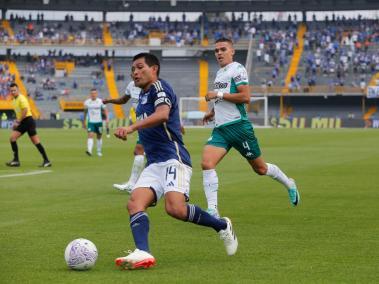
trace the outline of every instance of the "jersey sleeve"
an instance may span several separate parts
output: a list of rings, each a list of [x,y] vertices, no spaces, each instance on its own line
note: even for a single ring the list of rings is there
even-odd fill
[[[236,67],[236,68],[233,73],[233,79],[237,87],[238,86],[243,85],[247,85],[248,83],[248,77],[247,72],[244,66],[240,64]]]

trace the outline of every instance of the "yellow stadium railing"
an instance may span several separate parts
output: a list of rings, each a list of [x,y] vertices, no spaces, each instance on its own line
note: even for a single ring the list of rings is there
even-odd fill
[[[113,67],[111,64],[109,69],[108,64],[108,63],[105,59],[103,63],[104,69],[104,73],[107,83],[109,94],[112,99],[117,99],[119,96],[119,94],[116,83],[115,78]],[[113,107],[116,118],[120,119],[124,119],[125,117],[124,112],[121,105],[114,104]]]

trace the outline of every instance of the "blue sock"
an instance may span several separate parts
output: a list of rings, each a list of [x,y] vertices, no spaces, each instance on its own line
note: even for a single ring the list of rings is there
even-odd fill
[[[204,211],[199,207],[195,205],[191,204],[187,204],[187,221],[200,225],[208,227],[212,227],[214,229],[218,232],[222,230],[226,229],[227,225],[226,221],[224,219],[216,218]]]
[[[139,212],[134,214],[130,216],[130,225],[134,240],[136,247],[137,248],[144,251],[149,252],[148,238],[149,228],[149,221],[147,213],[141,211]]]

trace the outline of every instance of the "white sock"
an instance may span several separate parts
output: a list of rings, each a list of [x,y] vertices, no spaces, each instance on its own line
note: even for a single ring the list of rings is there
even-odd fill
[[[134,158],[133,167],[132,165],[131,175],[128,182],[134,185],[137,181],[144,167],[144,155],[136,155]]]
[[[281,171],[279,167],[273,164],[267,163],[266,163],[268,168],[267,171],[266,175],[271,177],[276,180],[282,184],[288,189],[292,187],[293,186],[293,182],[286,176],[286,174]]]
[[[92,153],[93,143],[94,143],[93,138],[88,138],[87,143],[87,151],[90,153]]]
[[[102,152],[102,138],[98,139],[97,140],[97,152],[100,153]]]
[[[208,208],[217,209],[218,201],[217,195],[218,191],[218,177],[215,169],[211,169],[209,170],[203,170],[203,184],[208,206]]]

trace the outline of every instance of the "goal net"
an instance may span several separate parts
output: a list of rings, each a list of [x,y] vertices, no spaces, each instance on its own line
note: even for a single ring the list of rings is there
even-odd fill
[[[205,112],[200,110],[200,102],[204,100],[204,98],[196,97],[180,97],[179,104],[180,115],[182,123],[184,127],[203,127],[202,120],[204,116]],[[246,107],[249,119],[255,126],[262,127],[268,127],[268,101],[267,97],[251,97],[250,103]],[[210,103],[207,107],[210,108]]]

